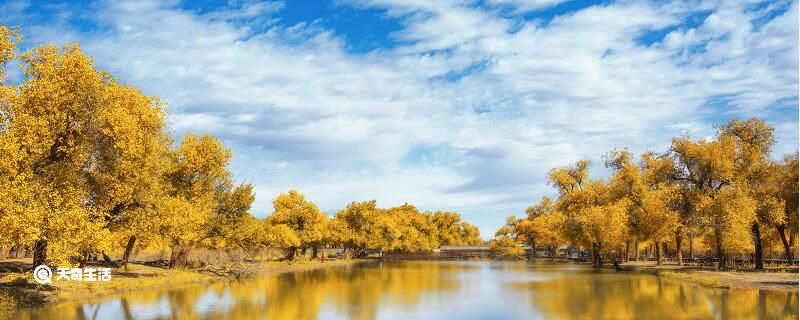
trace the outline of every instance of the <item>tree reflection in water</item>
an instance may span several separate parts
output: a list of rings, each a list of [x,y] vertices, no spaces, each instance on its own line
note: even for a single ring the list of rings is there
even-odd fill
[[[135,292],[98,301],[63,303],[41,308],[22,310],[3,315],[15,320],[40,319],[307,319],[329,318],[370,319],[444,318],[475,319],[489,318],[630,319],[696,319],[725,318],[770,319],[795,318],[798,310],[798,296],[796,292],[712,289],[649,275],[596,271],[584,266],[555,264],[481,261],[429,262],[375,263],[284,274],[255,279],[217,283],[203,287],[193,287],[155,292]]]

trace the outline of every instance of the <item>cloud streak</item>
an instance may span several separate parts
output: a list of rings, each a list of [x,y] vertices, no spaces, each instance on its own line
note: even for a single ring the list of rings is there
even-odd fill
[[[560,1],[488,1],[484,3],[376,0],[363,2],[340,1],[337,5],[357,10],[380,9],[386,19],[398,21],[403,28],[385,36],[397,42],[365,53],[351,53],[343,31],[325,28],[317,20],[282,26],[283,2],[252,2],[198,12],[170,2],[131,1],[94,3],[84,8],[92,14],[71,13],[65,8],[49,11],[31,6],[18,6],[9,24],[22,24],[28,45],[78,41],[100,66],[126,81],[168,100],[172,126],[178,135],[188,131],[209,131],[218,135],[234,150],[233,169],[237,178],[256,183],[257,200],[254,212],[261,216],[271,213],[270,199],[278,192],[297,187],[331,213],[352,200],[377,199],[383,207],[409,202],[428,210],[458,210],[481,227],[484,237],[489,237],[507,214],[519,214],[541,195],[553,193],[544,183],[547,169],[586,157],[595,160],[594,174],[607,174],[597,159],[613,147],[630,147],[633,151],[664,150],[672,136],[687,132],[699,136],[711,134],[711,125],[735,117],[763,116],[776,125],[779,142],[775,156],[797,149],[798,21],[796,2],[757,3],[699,2],[618,2],[537,16],[558,8]],[[56,11],[63,19],[46,19]]]

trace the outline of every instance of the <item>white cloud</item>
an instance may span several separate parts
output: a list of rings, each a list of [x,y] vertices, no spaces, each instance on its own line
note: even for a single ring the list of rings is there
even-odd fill
[[[489,0],[486,2],[494,6],[509,6],[514,7],[516,11],[534,11],[549,8],[567,1],[565,0]]]
[[[278,192],[297,187],[326,210],[336,210],[352,200],[377,199],[382,206],[411,202],[425,209],[459,210],[480,226],[485,237],[490,236],[506,214],[518,214],[541,195],[552,193],[543,180],[547,169],[586,157],[596,160],[611,148],[628,146],[634,151],[663,150],[671,136],[688,132],[700,136],[709,134],[712,123],[734,116],[766,115],[776,126],[780,143],[775,152],[789,152],[797,147],[797,57],[797,4],[793,2],[786,13],[758,27],[749,22],[765,13],[730,4],[682,2],[663,4],[628,2],[591,7],[559,16],[546,24],[503,17],[491,8],[478,8],[457,1],[402,1],[376,0],[342,5],[385,8],[389,17],[400,21],[405,27],[391,36],[402,41],[396,48],[358,54],[347,53],[345,40],[313,20],[286,27],[274,23],[280,14],[281,2],[255,3],[203,13],[178,9],[173,2],[111,2],[95,5],[94,21],[108,29],[86,33],[58,22],[26,26],[25,33],[33,43],[79,41],[100,67],[170,102],[171,124],[176,131],[210,131],[222,137],[234,151],[233,168],[237,178],[257,185],[256,214],[271,213],[270,201]],[[680,27],[666,35],[664,41],[645,46],[636,40],[646,32],[682,24],[687,14],[701,9],[714,11],[706,20],[694,28]],[[538,10],[554,5],[558,1],[493,1],[490,5],[511,5],[523,11]],[[724,106],[711,106],[716,100],[724,99]]]

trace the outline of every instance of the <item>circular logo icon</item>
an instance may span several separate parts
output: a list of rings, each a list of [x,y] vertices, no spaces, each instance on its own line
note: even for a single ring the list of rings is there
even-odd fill
[[[48,266],[44,265],[40,265],[35,268],[34,273],[34,277],[35,281],[41,284],[51,283],[52,272],[50,268]]]

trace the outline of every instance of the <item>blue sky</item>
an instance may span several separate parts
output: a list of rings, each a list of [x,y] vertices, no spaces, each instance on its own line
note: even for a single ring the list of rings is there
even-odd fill
[[[508,214],[523,215],[525,207],[555,192],[546,185],[546,170],[585,158],[592,160],[594,177],[607,177],[600,157],[610,149],[627,147],[636,152],[667,150],[671,137],[687,134],[700,138],[713,136],[713,125],[733,118],[762,117],[776,126],[775,158],[798,149],[798,5],[796,1],[591,1],[530,0],[428,1],[424,0],[250,1],[0,1],[0,23],[20,26],[25,37],[23,49],[47,43],[79,42],[100,68],[169,102],[171,128],[178,136],[186,132],[212,132],[233,149],[232,169],[237,180],[256,184],[255,216],[271,214],[271,199],[282,191],[297,188],[331,214],[353,200],[377,199],[381,207],[411,202],[423,210],[454,210],[480,227],[484,238],[490,237]]]

